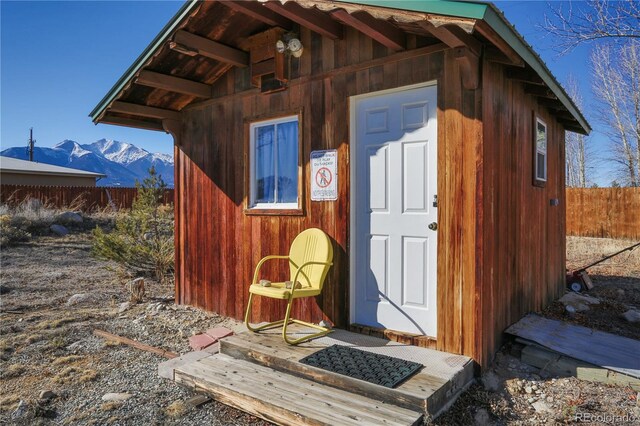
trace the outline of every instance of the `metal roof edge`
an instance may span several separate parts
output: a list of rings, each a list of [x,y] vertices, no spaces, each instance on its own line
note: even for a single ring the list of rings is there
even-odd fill
[[[467,18],[472,19],[483,19],[488,5],[483,2],[476,2],[449,0],[353,0],[333,0],[338,3],[346,3],[359,4],[371,6],[405,10],[441,15]]]
[[[578,122],[587,135],[593,130],[586,119],[570,97],[540,57],[534,50],[508,21],[495,5],[488,3],[488,7],[485,15],[483,19],[505,40],[542,79]]]
[[[34,175],[51,175],[60,176],[62,175],[72,177],[98,178],[108,177],[107,175],[100,173],[91,172],[81,173],[65,172],[63,171],[59,172],[55,171],[45,171],[37,170],[33,171],[17,169],[2,168],[1,171],[5,173],[23,174]]]
[[[187,0],[183,6],[178,11],[163,28],[127,70],[123,74],[109,91],[89,114],[95,124],[98,117],[103,113],[105,109],[130,80],[142,67],[160,45],[165,42],[167,38],[173,31],[191,12],[201,2],[198,0]]]

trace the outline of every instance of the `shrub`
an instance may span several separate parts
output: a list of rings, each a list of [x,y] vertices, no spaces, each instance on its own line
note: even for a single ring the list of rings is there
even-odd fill
[[[97,257],[115,261],[131,274],[151,276],[164,284],[173,271],[174,263],[173,206],[161,204],[166,185],[162,179],[152,167],[149,171],[149,176],[141,183],[136,183],[138,194],[129,212],[119,214],[116,218],[115,230],[107,233],[98,227],[93,231],[94,239],[93,252]]]
[[[27,241],[31,238],[31,234],[20,228],[12,224],[11,216],[7,215],[2,215],[0,218],[0,247],[4,247],[10,245],[14,243],[23,241]]]

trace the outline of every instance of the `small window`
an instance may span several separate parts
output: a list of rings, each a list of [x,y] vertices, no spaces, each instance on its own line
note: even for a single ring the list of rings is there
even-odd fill
[[[536,120],[535,138],[534,167],[534,184],[544,184],[547,180],[547,127],[545,123],[537,117]]]
[[[299,209],[299,155],[298,116],[292,116],[272,120],[250,123],[250,190],[249,209]]]

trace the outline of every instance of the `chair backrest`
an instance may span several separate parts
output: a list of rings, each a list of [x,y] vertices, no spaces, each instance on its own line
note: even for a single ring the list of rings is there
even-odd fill
[[[297,268],[305,262],[311,261],[332,262],[333,258],[333,249],[331,241],[327,235],[321,230],[316,228],[310,228],[300,233],[294,240],[291,245],[289,256],[291,261],[290,266],[291,279],[293,281]],[[304,289],[309,287],[321,290],[330,266],[320,265],[309,265],[304,267],[298,278],[298,280]]]

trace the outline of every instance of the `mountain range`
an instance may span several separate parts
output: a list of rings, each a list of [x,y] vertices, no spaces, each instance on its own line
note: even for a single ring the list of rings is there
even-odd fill
[[[70,140],[64,140],[51,148],[45,147],[34,147],[34,161],[49,164],[105,174],[107,177],[101,179],[97,182],[98,186],[111,186],[134,187],[136,181],[141,182],[148,175],[148,171],[152,165],[168,186],[173,187],[174,179],[174,163],[172,155],[160,153],[151,153],[132,144],[113,140],[102,139],[90,144],[83,144]],[[3,150],[0,155],[10,157],[27,160],[28,156],[26,147],[14,147]]]

